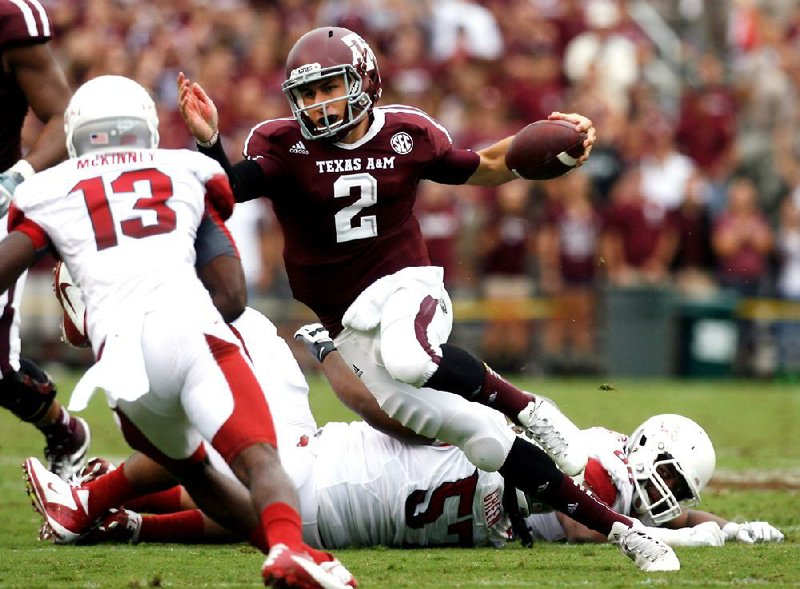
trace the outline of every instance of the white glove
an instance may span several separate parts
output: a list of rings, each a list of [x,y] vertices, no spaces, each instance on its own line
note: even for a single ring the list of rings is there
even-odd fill
[[[751,544],[755,543],[776,542],[783,542],[784,536],[782,532],[767,522],[759,521],[740,523],[730,522],[724,525],[722,529],[728,541],[736,541]]]
[[[321,324],[317,323],[304,325],[295,332],[294,339],[303,342],[310,354],[316,358],[321,363],[328,354],[336,349],[335,345],[328,332]]]

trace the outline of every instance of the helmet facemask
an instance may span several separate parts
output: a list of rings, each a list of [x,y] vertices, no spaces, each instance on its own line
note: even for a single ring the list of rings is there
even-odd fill
[[[648,515],[656,525],[669,521],[681,514],[683,509],[696,505],[700,500],[700,493],[708,483],[714,472],[716,460],[713,444],[704,429],[689,418],[675,414],[661,414],[649,418],[636,429],[626,443],[629,464],[633,475],[636,494],[633,507],[638,515]]]
[[[362,78],[351,64],[344,64],[323,68],[316,64],[310,64],[292,71],[288,80],[282,84],[282,89],[288,100],[293,114],[300,124],[300,129],[303,137],[309,140],[323,139],[340,140],[366,117],[372,106],[372,100],[362,87]],[[302,94],[302,87],[311,84],[316,84],[335,77],[340,77],[346,91],[344,95],[308,105],[305,104]],[[327,106],[345,100],[345,111],[342,118],[329,119]],[[322,124],[318,125],[310,113],[321,108],[323,112]]]
[[[632,464],[634,479],[634,484],[638,500],[635,504],[636,509],[640,514],[648,513],[654,524],[659,525],[672,520],[680,515],[684,509],[690,508],[699,503],[700,499],[699,490],[694,482],[694,477],[682,468],[679,461],[667,453],[659,454],[653,461],[636,461]],[[649,489],[654,490],[652,499]]]

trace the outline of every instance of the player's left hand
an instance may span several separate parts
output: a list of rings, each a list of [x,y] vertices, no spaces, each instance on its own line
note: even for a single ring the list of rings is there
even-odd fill
[[[218,112],[215,104],[200,85],[191,81],[184,73],[180,72],[177,79],[177,83],[179,94],[179,108],[183,119],[190,131],[197,141],[207,143],[218,135]]]
[[[767,522],[761,521],[755,521],[751,522],[739,523],[731,522],[727,523],[722,529],[727,539],[750,544],[756,543],[777,542],[783,542],[784,536],[782,532]]]
[[[6,215],[13,200],[13,195],[17,187],[24,179],[20,173],[12,171],[0,174],[0,219]]]
[[[294,335],[294,339],[303,342],[310,354],[316,358],[321,363],[328,354],[336,349],[335,345],[328,332],[320,323],[306,324],[296,331]]]
[[[596,139],[596,131],[591,120],[584,116],[577,113],[563,113],[555,111],[548,116],[548,120],[563,120],[575,124],[576,131],[586,133],[587,137],[584,143],[584,153],[578,160],[576,167],[581,166],[588,158]]]

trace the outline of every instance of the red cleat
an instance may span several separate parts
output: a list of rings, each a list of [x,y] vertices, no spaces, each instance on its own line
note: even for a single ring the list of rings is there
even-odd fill
[[[276,544],[271,548],[262,568],[262,575],[266,586],[301,589],[347,589],[347,585],[339,580],[334,574],[325,570],[319,565],[306,552],[298,552],[290,549],[284,544]]]
[[[45,468],[38,459],[31,457],[26,460],[23,466],[28,492],[34,507],[44,517],[44,525],[40,533],[40,538],[50,539],[59,544],[73,543],[93,528],[96,522],[88,516],[89,490],[72,486]]]

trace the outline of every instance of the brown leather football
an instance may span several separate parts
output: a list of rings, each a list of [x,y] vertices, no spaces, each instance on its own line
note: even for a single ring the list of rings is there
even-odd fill
[[[584,152],[583,144],[587,134],[576,132],[574,123],[561,120],[540,120],[530,124],[516,134],[509,147],[505,157],[506,166],[522,178],[534,180],[550,179],[564,174],[574,168],[578,159]]]

